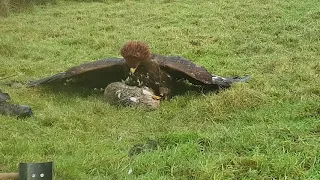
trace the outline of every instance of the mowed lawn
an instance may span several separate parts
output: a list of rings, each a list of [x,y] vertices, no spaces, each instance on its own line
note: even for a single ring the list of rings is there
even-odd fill
[[[293,0],[289,1],[273,0],[238,0],[216,1],[168,0],[152,1],[108,1],[104,3],[94,2],[59,2],[54,5],[38,6],[34,9],[0,18],[0,83],[15,81],[25,82],[57,73],[75,65],[108,57],[120,57],[119,51],[122,45],[129,40],[139,40],[147,42],[154,53],[169,55],[181,55],[206,68],[212,73],[224,76],[243,75],[251,75],[252,79],[247,83],[237,84],[231,89],[219,93],[199,94],[192,92],[175,97],[170,101],[162,102],[160,109],[149,112],[139,109],[114,107],[104,103],[102,93],[93,92],[88,94],[60,92],[37,88],[11,87],[0,85],[2,90],[10,93],[13,103],[28,104],[33,108],[34,117],[24,120],[19,120],[13,117],[0,116],[0,172],[18,171],[18,162],[38,162],[55,161],[55,180],[120,179],[320,179],[320,4],[320,0]],[[137,144],[147,144],[152,140],[155,148],[145,145],[145,152],[129,157],[129,150]]]

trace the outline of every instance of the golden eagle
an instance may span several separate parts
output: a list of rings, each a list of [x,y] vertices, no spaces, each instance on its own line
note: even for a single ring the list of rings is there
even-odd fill
[[[123,58],[110,58],[87,63],[70,68],[64,72],[59,73],[52,76],[28,83],[29,88],[30,87],[41,85],[59,85],[63,84],[68,85],[76,85],[93,88],[104,88],[109,84],[113,82],[124,81],[127,85],[141,87],[147,87],[153,90],[156,98],[168,98],[172,92],[180,90],[178,85],[181,80],[187,80],[194,85],[199,85],[204,88],[212,90],[217,90],[223,88],[229,88],[233,82],[247,81],[249,77],[241,78],[226,78],[214,75],[209,72],[203,67],[195,64],[189,60],[178,56],[166,56],[155,54],[151,54],[150,50],[147,44],[137,41],[128,41],[121,49],[121,54]]]

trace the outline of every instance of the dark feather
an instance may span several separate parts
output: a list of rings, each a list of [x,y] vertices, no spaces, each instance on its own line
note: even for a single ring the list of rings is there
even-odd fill
[[[126,78],[126,72],[129,70],[125,70],[126,66],[125,65],[125,60],[118,58],[112,58],[110,59],[105,59],[87,63],[77,66],[73,67],[69,69],[64,72],[59,73],[52,76],[28,83],[27,86],[31,87],[41,85],[59,85],[63,84],[68,85],[75,85],[92,88],[105,88],[109,83],[119,81]]]
[[[184,79],[188,80],[190,82],[195,85],[199,85],[210,86],[217,88],[229,87],[231,85],[227,82],[221,81],[213,81],[213,75],[207,71],[204,67],[194,64],[193,62],[182,57],[177,56],[173,56],[169,57],[160,55],[153,55],[153,57],[159,64],[160,68],[168,73],[177,80]]]

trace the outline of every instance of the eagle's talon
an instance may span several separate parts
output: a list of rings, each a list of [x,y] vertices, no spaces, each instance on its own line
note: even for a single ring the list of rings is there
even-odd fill
[[[161,98],[162,97],[158,96],[155,95],[151,97],[155,100],[160,100]]]

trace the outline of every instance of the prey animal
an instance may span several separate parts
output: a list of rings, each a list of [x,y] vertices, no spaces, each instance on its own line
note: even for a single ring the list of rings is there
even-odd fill
[[[154,98],[154,94],[152,90],[147,87],[145,87],[129,86],[122,82],[113,82],[108,85],[105,89],[104,93],[105,101],[111,105],[124,106],[137,107],[142,108],[148,110],[154,110],[158,108],[160,104],[160,100]]]

